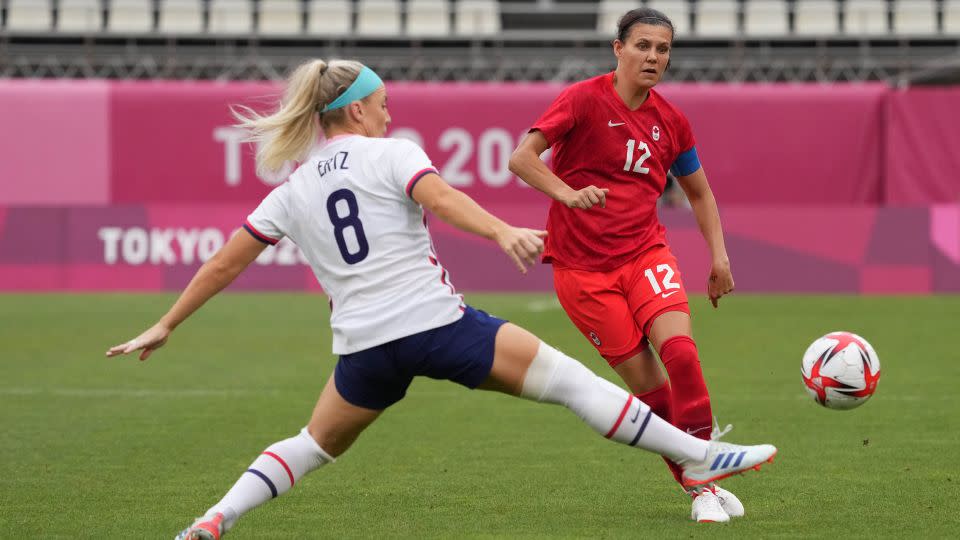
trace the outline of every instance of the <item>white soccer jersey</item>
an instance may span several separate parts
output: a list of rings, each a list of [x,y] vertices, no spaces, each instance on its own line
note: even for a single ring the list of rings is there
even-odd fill
[[[410,196],[414,184],[427,173],[436,172],[430,160],[421,148],[407,140],[348,135],[334,138],[295,171],[286,182],[274,189],[248,218],[245,227],[256,238],[273,245],[286,235],[299,246],[332,302],[333,353],[348,354],[459,320],[463,312],[462,297],[456,293],[435,254],[422,208]]]

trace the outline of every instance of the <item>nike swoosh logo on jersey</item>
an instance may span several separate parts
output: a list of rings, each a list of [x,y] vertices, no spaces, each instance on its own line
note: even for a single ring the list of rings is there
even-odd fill
[[[608,121],[608,127],[615,127],[623,125],[625,125],[625,122],[615,123],[611,120],[612,121]]]
[[[674,291],[667,293],[663,293],[661,294],[662,298],[667,298],[672,295],[677,293],[680,291]]]

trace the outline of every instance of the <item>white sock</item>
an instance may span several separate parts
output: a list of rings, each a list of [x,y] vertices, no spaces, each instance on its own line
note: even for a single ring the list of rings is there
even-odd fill
[[[642,448],[665,456],[679,463],[702,460],[706,457],[708,442],[694,437],[673,426],[653,413],[649,406],[619,387],[596,375],[582,364],[542,342],[537,353],[526,374],[521,393],[523,397],[542,402],[561,404],[570,409],[594,430],[608,438],[621,443]]]
[[[223,498],[206,512],[205,516],[210,517],[219,512],[224,514],[224,527],[228,531],[243,514],[264,503],[287,492],[303,476],[325,464],[336,461],[320,447],[304,427],[298,435],[272,444],[256,459]]]

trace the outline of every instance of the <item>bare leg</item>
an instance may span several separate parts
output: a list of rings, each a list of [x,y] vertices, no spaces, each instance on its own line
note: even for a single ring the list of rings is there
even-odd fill
[[[362,431],[374,421],[381,414],[383,410],[372,410],[350,404],[337,391],[335,383],[335,376],[331,375],[317,402],[307,428],[310,434],[320,447],[333,457],[337,457],[346,451],[358,437]]]
[[[633,394],[637,395],[642,394],[660,387],[666,382],[666,378],[657,359],[648,346],[638,354],[612,368],[621,378]]]
[[[295,436],[274,443],[258,456],[222,499],[205,513],[204,517],[182,533],[178,538],[191,538],[198,537],[195,531],[229,530],[239,518],[251,510],[287,492],[306,474],[330,462],[347,450],[363,430],[377,418],[382,411],[362,408],[346,402],[336,389],[335,375],[331,375],[317,402],[308,426]]]

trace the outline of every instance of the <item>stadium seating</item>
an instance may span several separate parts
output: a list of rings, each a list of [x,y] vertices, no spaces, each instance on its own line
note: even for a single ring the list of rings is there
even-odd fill
[[[637,2],[633,0],[601,0],[598,6],[598,12],[596,29],[598,33],[612,36],[617,32],[619,18],[628,11],[637,7]]]
[[[357,9],[357,26],[355,30],[356,34],[363,36],[379,36],[386,37],[399,35],[401,27],[400,5],[398,0],[358,0]]]
[[[712,1],[699,3],[695,19],[695,25],[696,35],[703,37],[717,37],[728,38],[738,34],[738,2],[734,0],[710,0]]]
[[[0,0],[0,4],[6,3],[5,29],[15,32],[41,32],[52,27],[63,33],[91,33],[105,29],[112,34],[136,34],[149,33],[223,36],[228,38],[249,35],[255,31],[261,35],[318,38],[356,36],[360,38],[475,36],[492,36],[504,29],[510,37],[523,35],[523,31],[553,32],[561,39],[569,29],[581,35],[612,36],[619,18],[629,10],[646,4],[669,15],[680,39],[694,37],[709,40],[735,40],[745,37],[767,40],[797,36],[828,38],[950,37],[960,35],[960,0]]]
[[[153,31],[153,2],[149,0],[111,0],[108,13],[107,26],[108,30],[115,33],[144,33]]]
[[[456,4],[455,25],[455,33],[462,36],[467,35],[476,35],[480,36],[493,35],[499,32],[501,27],[499,5],[496,0],[458,0]]]
[[[450,19],[449,4],[447,0],[407,0],[407,19],[406,30],[407,34],[414,37],[427,36],[447,36],[450,32]]]
[[[647,5],[662,12],[670,18],[674,26],[675,34],[680,37],[686,37],[691,33],[690,16],[690,4],[685,0],[648,0]]]
[[[943,33],[952,36],[960,36],[960,0],[944,0],[943,9]]]
[[[938,33],[937,22],[937,8],[935,0],[898,0],[894,2],[893,15],[893,29],[897,34],[906,35],[933,35]]]
[[[176,34],[193,34],[203,32],[204,26],[202,0],[160,0],[158,6],[159,10],[158,17],[158,30],[163,33]]]
[[[801,36],[831,36],[840,33],[839,12],[839,3],[835,0],[799,0],[795,3],[794,12],[794,34]]]
[[[301,33],[303,28],[303,14],[301,10],[301,2],[297,0],[260,0],[259,7],[258,32],[264,35],[297,35]]]
[[[844,33],[853,36],[875,36],[884,35],[889,32],[887,21],[887,5],[886,0],[847,0],[844,4]]]
[[[209,32],[215,34],[233,35],[248,34],[253,31],[253,8],[251,0],[210,0],[209,7]]]
[[[748,0],[744,6],[744,33],[750,36],[783,36],[789,34],[788,4],[783,0]]]
[[[352,29],[352,13],[350,0],[314,0],[308,3],[307,22],[307,31],[310,37],[341,36],[349,34]]]
[[[7,8],[6,29],[14,31],[49,31],[53,22],[51,0],[8,0]]]
[[[58,31],[71,33],[88,32],[96,32],[101,30],[103,26],[103,14],[99,0],[59,0],[57,26]]]

